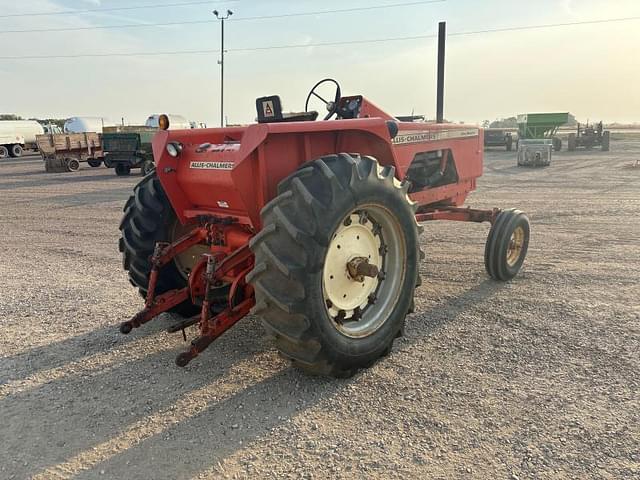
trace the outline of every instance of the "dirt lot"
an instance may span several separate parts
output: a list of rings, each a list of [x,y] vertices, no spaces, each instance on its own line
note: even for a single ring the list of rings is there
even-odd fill
[[[121,207],[138,178],[117,178],[111,170],[86,168],[75,174],[45,174],[39,159],[0,160],[0,356],[0,478],[333,478],[640,478],[640,169],[624,168],[640,157],[640,141],[613,142],[611,153],[591,152],[559,153],[550,169],[517,169],[514,156],[498,150],[487,153],[486,174],[469,203],[475,206],[517,206],[528,212],[533,225],[530,253],[521,276],[506,285],[487,280],[482,258],[487,225],[428,224],[422,239],[427,256],[421,267],[424,282],[417,295],[417,313],[409,318],[406,333],[389,357],[349,380],[312,379],[290,368],[264,339],[257,319],[248,317],[184,370],[173,365],[175,355],[184,348],[181,336],[162,332],[172,321],[166,317],[125,337],[116,327],[142,305],[121,267],[117,244]]]

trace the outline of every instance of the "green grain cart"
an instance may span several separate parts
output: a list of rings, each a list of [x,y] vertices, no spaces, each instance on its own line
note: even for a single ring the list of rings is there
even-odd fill
[[[551,140],[554,151],[560,151],[562,147],[562,140],[557,135],[558,129],[569,121],[569,113],[531,113],[527,114],[518,115],[517,119],[518,127],[518,140]]]

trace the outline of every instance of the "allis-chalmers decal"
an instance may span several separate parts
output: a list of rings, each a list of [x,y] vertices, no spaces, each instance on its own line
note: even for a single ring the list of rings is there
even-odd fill
[[[453,130],[418,131],[409,131],[399,132],[397,136],[392,141],[392,143],[397,145],[419,143],[427,141],[431,141],[449,139],[475,137],[479,135],[479,129],[468,129],[464,130],[460,129],[455,129]]]
[[[232,162],[208,161],[194,161],[190,162],[190,169],[199,169],[222,170],[232,170],[235,164]]]

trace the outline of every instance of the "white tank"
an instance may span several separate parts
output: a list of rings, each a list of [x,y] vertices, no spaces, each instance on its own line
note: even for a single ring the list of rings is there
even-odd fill
[[[186,120],[186,118],[180,115],[166,114],[169,119],[169,129],[171,130],[192,129],[190,122]],[[144,126],[150,127],[157,128],[159,127],[158,123],[160,114],[154,114],[149,116]]]
[[[103,133],[103,127],[113,127],[117,125],[115,123],[102,117],[72,117],[67,120],[64,125],[64,133],[83,133],[88,132]]]
[[[0,123],[0,135],[4,137],[10,135],[24,137],[24,142],[28,144],[36,144],[36,135],[40,135],[44,133],[44,130],[41,124],[34,120],[2,120]]]

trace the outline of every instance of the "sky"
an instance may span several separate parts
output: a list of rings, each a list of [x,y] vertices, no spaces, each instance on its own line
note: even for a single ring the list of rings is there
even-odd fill
[[[130,124],[141,124],[152,113],[173,113],[216,127],[220,116],[220,69],[218,62],[221,29],[211,10],[234,11],[225,28],[225,114],[229,123],[251,123],[255,118],[255,97],[280,94],[286,111],[303,111],[306,95],[316,81],[329,76],[339,80],[344,94],[362,94],[393,115],[417,113],[434,118],[436,82],[436,38],[347,44],[341,42],[435,35],[439,21],[446,21],[449,34],[523,26],[579,22],[633,17],[637,20],[526,30],[449,36],[447,46],[445,114],[449,120],[475,123],[529,112],[570,111],[581,121],[640,122],[640,0],[446,0],[429,3],[407,0],[249,0],[202,2],[198,4],[160,7],[190,0],[0,0],[0,99],[0,113],[13,113],[26,117],[101,116]],[[4,57],[195,51],[209,52],[167,55],[10,59]],[[56,15],[14,16],[7,15],[142,6],[153,8]],[[366,10],[250,20],[242,19],[383,5],[396,6]],[[92,28],[106,26],[211,20],[200,24],[122,28]],[[12,30],[87,28],[78,31],[10,33]],[[254,49],[260,47],[303,45],[297,48]],[[329,46],[312,46],[319,43],[343,43]]]

